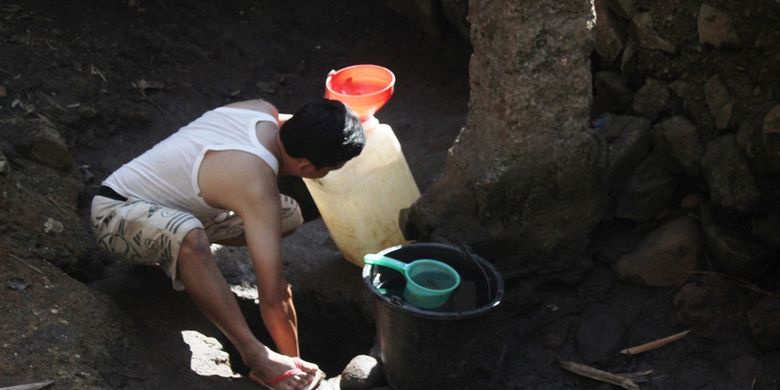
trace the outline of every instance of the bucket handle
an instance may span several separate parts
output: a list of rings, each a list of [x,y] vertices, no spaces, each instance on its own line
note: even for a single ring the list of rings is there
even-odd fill
[[[406,278],[406,271],[408,267],[408,264],[395,259],[389,257],[376,254],[366,254],[364,257],[364,262],[368,264],[383,266],[393,269],[401,273]]]
[[[475,257],[474,253],[466,243],[460,241],[460,247],[461,249],[471,261],[475,263],[483,275],[486,282],[487,292],[487,298],[489,302],[491,298],[493,293],[492,284],[489,277],[482,264]]]

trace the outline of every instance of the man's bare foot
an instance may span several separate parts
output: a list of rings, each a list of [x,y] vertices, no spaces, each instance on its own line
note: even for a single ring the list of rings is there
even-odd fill
[[[271,351],[269,355],[264,361],[247,365],[252,368],[247,376],[255,382],[269,389],[276,390],[309,390],[317,387],[324,376],[316,364],[306,362],[298,358],[291,358]]]

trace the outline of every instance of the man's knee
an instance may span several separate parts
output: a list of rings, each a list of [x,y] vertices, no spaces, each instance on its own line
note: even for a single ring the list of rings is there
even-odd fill
[[[201,259],[210,255],[210,244],[207,235],[203,229],[193,229],[185,236],[181,244],[178,259],[179,263],[185,262],[196,259]]]

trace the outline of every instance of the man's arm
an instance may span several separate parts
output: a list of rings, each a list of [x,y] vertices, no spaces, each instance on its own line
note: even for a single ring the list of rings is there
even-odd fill
[[[260,309],[264,322],[280,353],[290,356],[299,356],[296,314],[287,280],[284,274],[281,258],[281,216],[279,196],[274,172],[263,162],[255,156],[239,151],[208,152],[200,171],[199,182],[204,200],[213,206],[232,210],[240,216],[244,223],[245,238],[256,271],[260,301]]]

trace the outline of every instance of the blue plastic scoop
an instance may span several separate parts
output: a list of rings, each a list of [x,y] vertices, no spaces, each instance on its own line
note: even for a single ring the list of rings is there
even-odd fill
[[[442,306],[449,298],[451,294],[460,284],[460,276],[456,270],[444,262],[431,259],[420,259],[407,263],[385,256],[374,254],[368,254],[364,256],[364,263],[391,268],[401,273],[407,281],[403,294],[404,300],[413,305],[425,309],[432,309]]]

